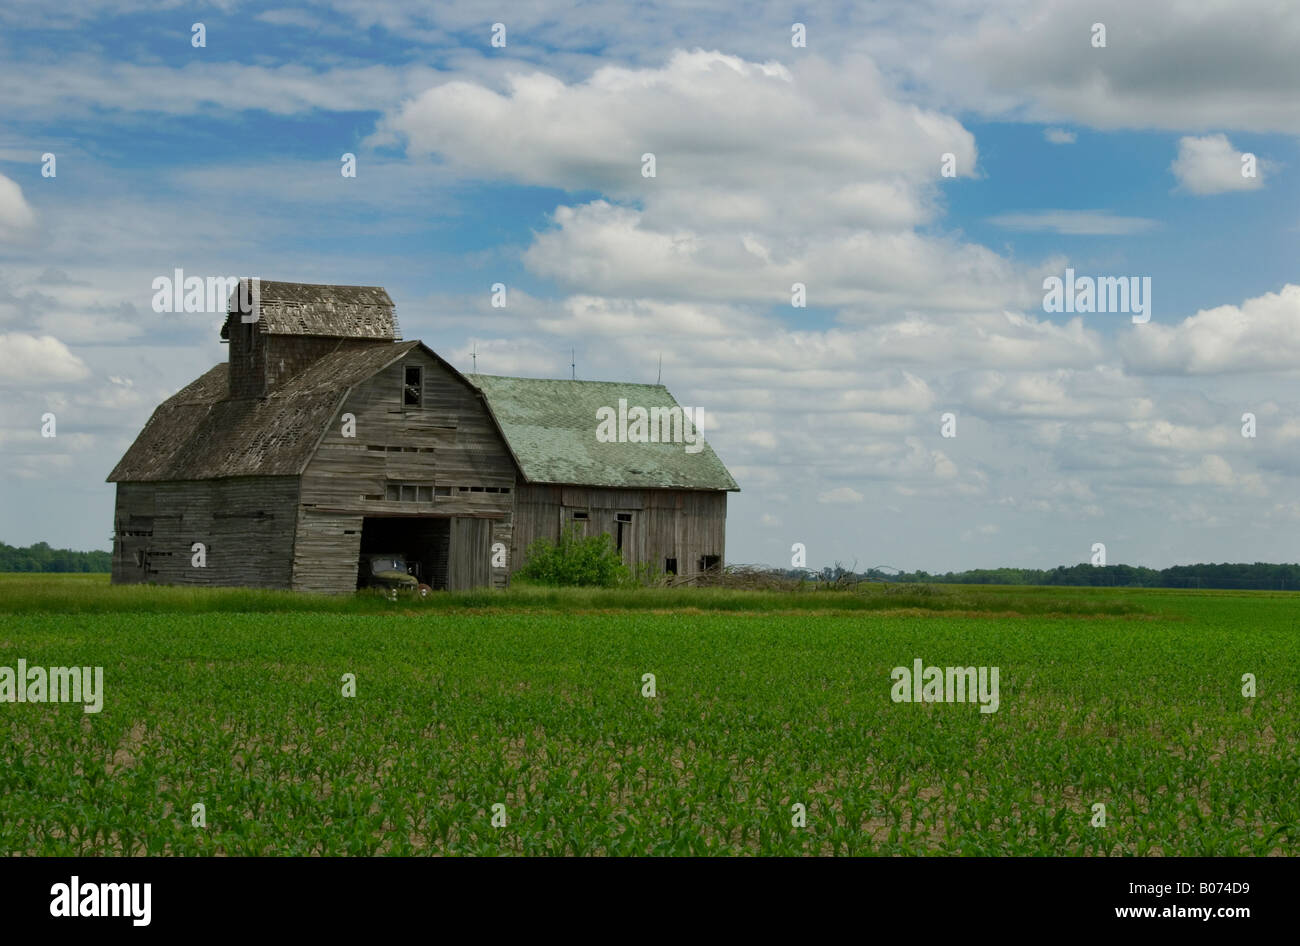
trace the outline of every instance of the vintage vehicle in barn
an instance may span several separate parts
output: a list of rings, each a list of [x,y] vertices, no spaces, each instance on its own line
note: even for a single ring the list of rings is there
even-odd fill
[[[416,576],[412,575],[403,555],[399,553],[387,553],[385,554],[367,554],[363,560],[361,584],[362,588],[376,588],[384,590],[415,591],[421,586]]]

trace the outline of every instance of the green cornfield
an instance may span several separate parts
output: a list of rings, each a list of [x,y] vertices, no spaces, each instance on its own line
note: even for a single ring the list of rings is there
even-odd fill
[[[320,599],[275,593],[110,587],[103,576],[0,576],[0,666],[103,666],[103,711],[86,714],[80,704],[0,702],[0,853],[47,855],[1293,855],[1300,852],[1300,635],[1296,594],[1040,588],[869,588],[860,592],[754,593],[677,589],[558,593],[524,590],[392,602],[381,598]],[[925,665],[1000,668],[999,707],[989,714],[972,702],[893,702],[891,669]]]

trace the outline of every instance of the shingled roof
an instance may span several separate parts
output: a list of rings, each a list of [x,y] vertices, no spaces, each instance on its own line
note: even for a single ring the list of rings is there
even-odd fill
[[[349,389],[379,371],[421,343],[413,341],[336,352],[323,357],[263,398],[228,399],[228,368],[225,363],[216,366],[159,406],[125,455],[107,478],[109,482],[197,480],[249,475],[296,475],[303,470]]]
[[[740,488],[707,442],[699,453],[687,453],[682,443],[636,443],[598,442],[596,435],[598,410],[605,406],[617,411],[620,398],[626,399],[628,408],[679,407],[665,386],[610,382],[537,379],[470,374],[464,376],[484,392],[490,408],[527,480],[534,483],[581,485],[621,488],[658,488],[736,490]]]
[[[259,285],[259,329],[263,334],[282,335],[300,335],[395,340],[400,338],[400,330],[394,312],[394,303],[383,287],[320,285],[260,280]],[[237,312],[237,289],[228,302],[228,311]],[[222,326],[221,338],[229,338],[227,326]]]

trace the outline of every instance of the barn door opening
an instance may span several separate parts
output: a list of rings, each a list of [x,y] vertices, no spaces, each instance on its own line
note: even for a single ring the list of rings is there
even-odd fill
[[[633,538],[633,515],[629,512],[618,512],[615,516],[615,527],[616,531],[615,540],[616,547],[624,561],[630,564],[635,561]]]
[[[435,590],[444,590],[448,588],[451,521],[448,517],[405,516],[401,517],[364,517],[361,538],[357,585],[359,589],[371,584],[371,562],[374,556],[401,556],[408,572]]]

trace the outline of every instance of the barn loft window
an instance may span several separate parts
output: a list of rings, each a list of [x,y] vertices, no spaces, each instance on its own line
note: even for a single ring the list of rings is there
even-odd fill
[[[403,405],[417,407],[422,406],[423,368],[417,365],[409,365],[404,368]]]
[[[434,501],[435,495],[450,495],[446,488],[441,488],[437,490],[430,484],[388,483],[384,496],[367,496],[368,499],[383,499],[387,501],[409,503],[413,502],[430,503]]]

